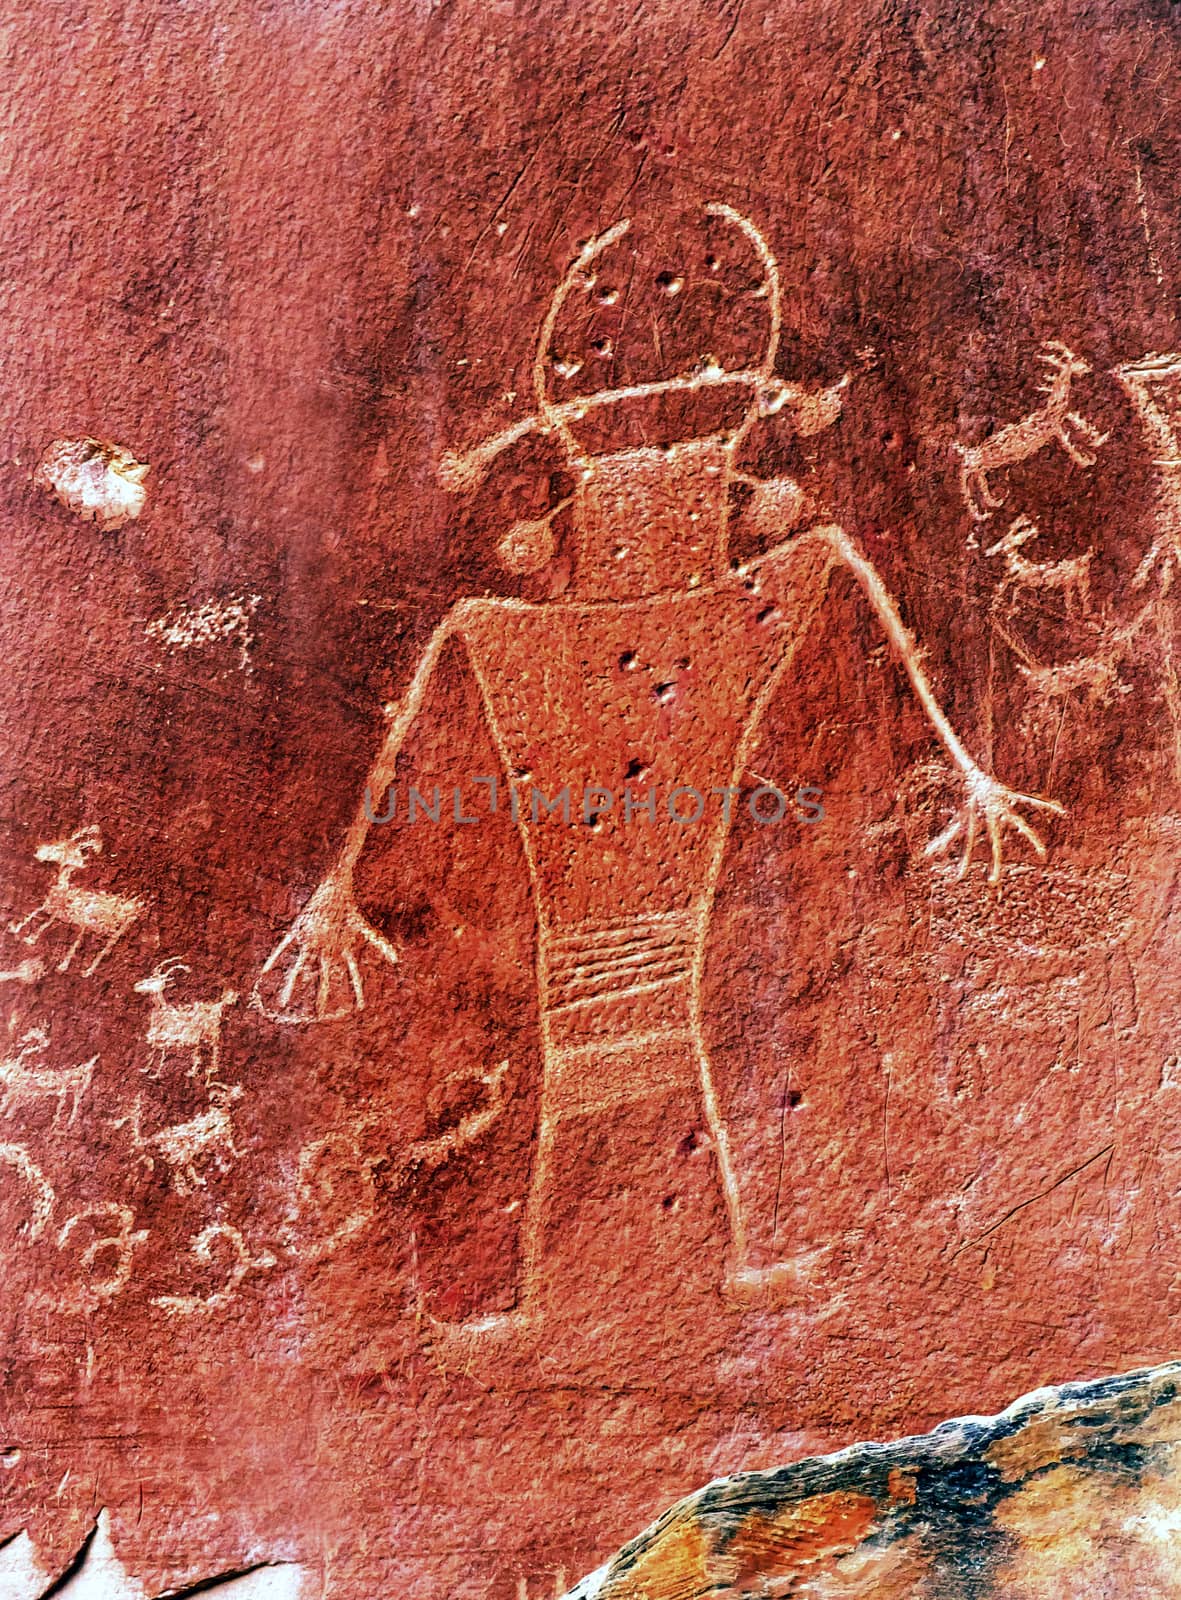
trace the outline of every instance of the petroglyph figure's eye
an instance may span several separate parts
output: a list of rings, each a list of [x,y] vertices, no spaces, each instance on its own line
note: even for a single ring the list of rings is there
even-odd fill
[[[497,553],[501,565],[509,572],[522,575],[537,571],[554,557],[555,541],[550,518],[519,521],[511,527],[498,544]]]
[[[34,476],[34,486],[50,491],[69,510],[87,520],[96,520],[104,530],[114,530],[139,517],[146,503],[145,478],[150,469],[148,465],[140,462],[123,446],[91,438],[79,440],[58,440],[48,447]]]

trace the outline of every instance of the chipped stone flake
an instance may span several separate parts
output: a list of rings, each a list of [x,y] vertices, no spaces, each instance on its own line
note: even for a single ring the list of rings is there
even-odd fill
[[[88,437],[80,440],[58,440],[48,447],[34,475],[34,485],[53,493],[62,505],[85,520],[96,520],[103,531],[113,531],[138,518],[145,507],[147,494],[144,481],[150,469],[147,464],[139,462],[125,446]]]

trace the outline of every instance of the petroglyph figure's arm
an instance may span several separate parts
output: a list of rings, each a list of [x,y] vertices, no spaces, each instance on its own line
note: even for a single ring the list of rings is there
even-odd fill
[[[390,719],[388,733],[369,773],[364,797],[355,813],[337,861],[264,964],[251,999],[273,1021],[288,1023],[338,1020],[364,1008],[364,990],[358,959],[367,946],[391,965],[398,961],[396,948],[361,914],[354,897],[353,872],[375,818],[372,806],[381,806],[395,772],[397,757],[419,711],[439,656],[465,614],[463,601],[435,628],[402,701],[387,709]]]
[[[967,873],[983,825],[991,851],[990,883],[999,882],[1003,853],[1002,829],[1010,827],[1027,839],[1042,860],[1047,850],[1041,838],[1016,808],[1021,805],[1062,815],[1065,809],[1057,802],[1011,790],[974,763],[940,706],[922,668],[917,642],[904,624],[879,574],[844,530],[834,525],[815,530],[803,538],[822,538],[830,545],[840,562],[852,571],[907,673],[915,693],[936,734],[963,777],[965,789],[963,809],[927,847],[927,855],[942,853],[960,836],[965,840],[959,875]]]

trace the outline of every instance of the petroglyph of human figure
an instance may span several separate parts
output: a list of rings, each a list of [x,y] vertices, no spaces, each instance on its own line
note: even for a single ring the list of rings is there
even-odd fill
[[[939,852],[960,841],[965,872],[980,841],[988,841],[993,882],[1000,874],[1004,831],[1014,829],[1043,857],[1044,845],[1019,808],[1063,809],[1052,801],[1016,793],[979,768],[943,714],[921,667],[918,649],[876,571],[840,526],[812,526],[735,571],[728,557],[728,510],[742,444],[758,418],[783,407],[832,413],[832,403],[802,394],[775,376],[781,294],[774,257],[753,224],[724,205],[709,210],[739,229],[762,263],[770,328],[761,364],[737,372],[717,368],[556,404],[549,395],[550,346],[561,307],[597,259],[629,226],[623,221],[585,246],[559,285],[541,329],[534,365],[537,414],[443,466],[450,487],[474,486],[498,452],[531,429],[555,437],[567,450],[574,477],[575,574],[561,598],[540,603],[486,598],[461,600],[441,621],[425,650],[369,776],[369,791],[383,796],[444,646],[457,643],[480,689],[483,710],[518,817],[535,905],[542,1064],[539,1130],[521,1237],[521,1277],[516,1309],[464,1325],[464,1337],[520,1328],[537,1310],[540,1259],[556,1142],[574,1119],[613,1114],[647,1098],[682,1091],[699,1099],[710,1129],[731,1234],[724,1289],[742,1303],[778,1297],[797,1281],[797,1264],[758,1258],[703,1035],[702,990],[711,910],[726,848],[730,807],[720,804],[690,827],[656,804],[641,827],[606,809],[595,827],[529,824],[530,786],[550,797],[566,786],[576,795],[641,761],[648,794],[738,792],[766,707],[820,610],[833,569],[849,568],[891,644],[962,785],[962,808],[929,848]],[[353,870],[366,842],[372,811],[360,806],[337,862],[265,965],[255,1000],[273,1019],[290,1022],[341,1017],[365,999],[359,961],[367,946],[389,960],[395,953],[361,913],[354,897]],[[591,455],[572,430],[591,407],[726,384],[745,404],[737,426],[674,444]],[[535,565],[543,564],[553,543],[538,533]]]

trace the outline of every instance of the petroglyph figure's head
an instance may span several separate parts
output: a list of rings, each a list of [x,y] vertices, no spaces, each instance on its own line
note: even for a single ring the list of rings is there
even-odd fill
[[[705,225],[738,237],[737,260],[723,268],[721,245],[694,252],[684,266],[657,271],[640,267],[637,250],[626,263],[615,252],[632,228],[625,218],[584,244],[557,285],[539,331],[532,371],[537,410],[533,416],[466,452],[444,455],[438,475],[446,488],[462,493],[477,488],[495,457],[529,432],[549,437],[561,447],[574,480],[574,495],[543,517],[516,523],[497,545],[502,564],[515,574],[534,572],[550,561],[556,546],[551,521],[569,502],[573,508],[575,559],[571,589],[583,598],[620,599],[688,587],[718,576],[725,553],[729,495],[737,450],[751,425],[794,404],[801,433],[812,433],[828,425],[840,411],[839,388],[808,399],[774,373],[781,323],[779,270],[767,241],[752,223],[727,204],[705,206]],[[700,350],[676,371],[653,314],[651,331],[642,316],[644,349],[624,355],[617,347],[621,321],[645,271],[652,280],[646,288],[660,302],[706,306],[711,332],[729,351],[727,362]],[[608,437],[616,418],[644,413],[622,448]],[[691,317],[684,326],[701,331]]]

